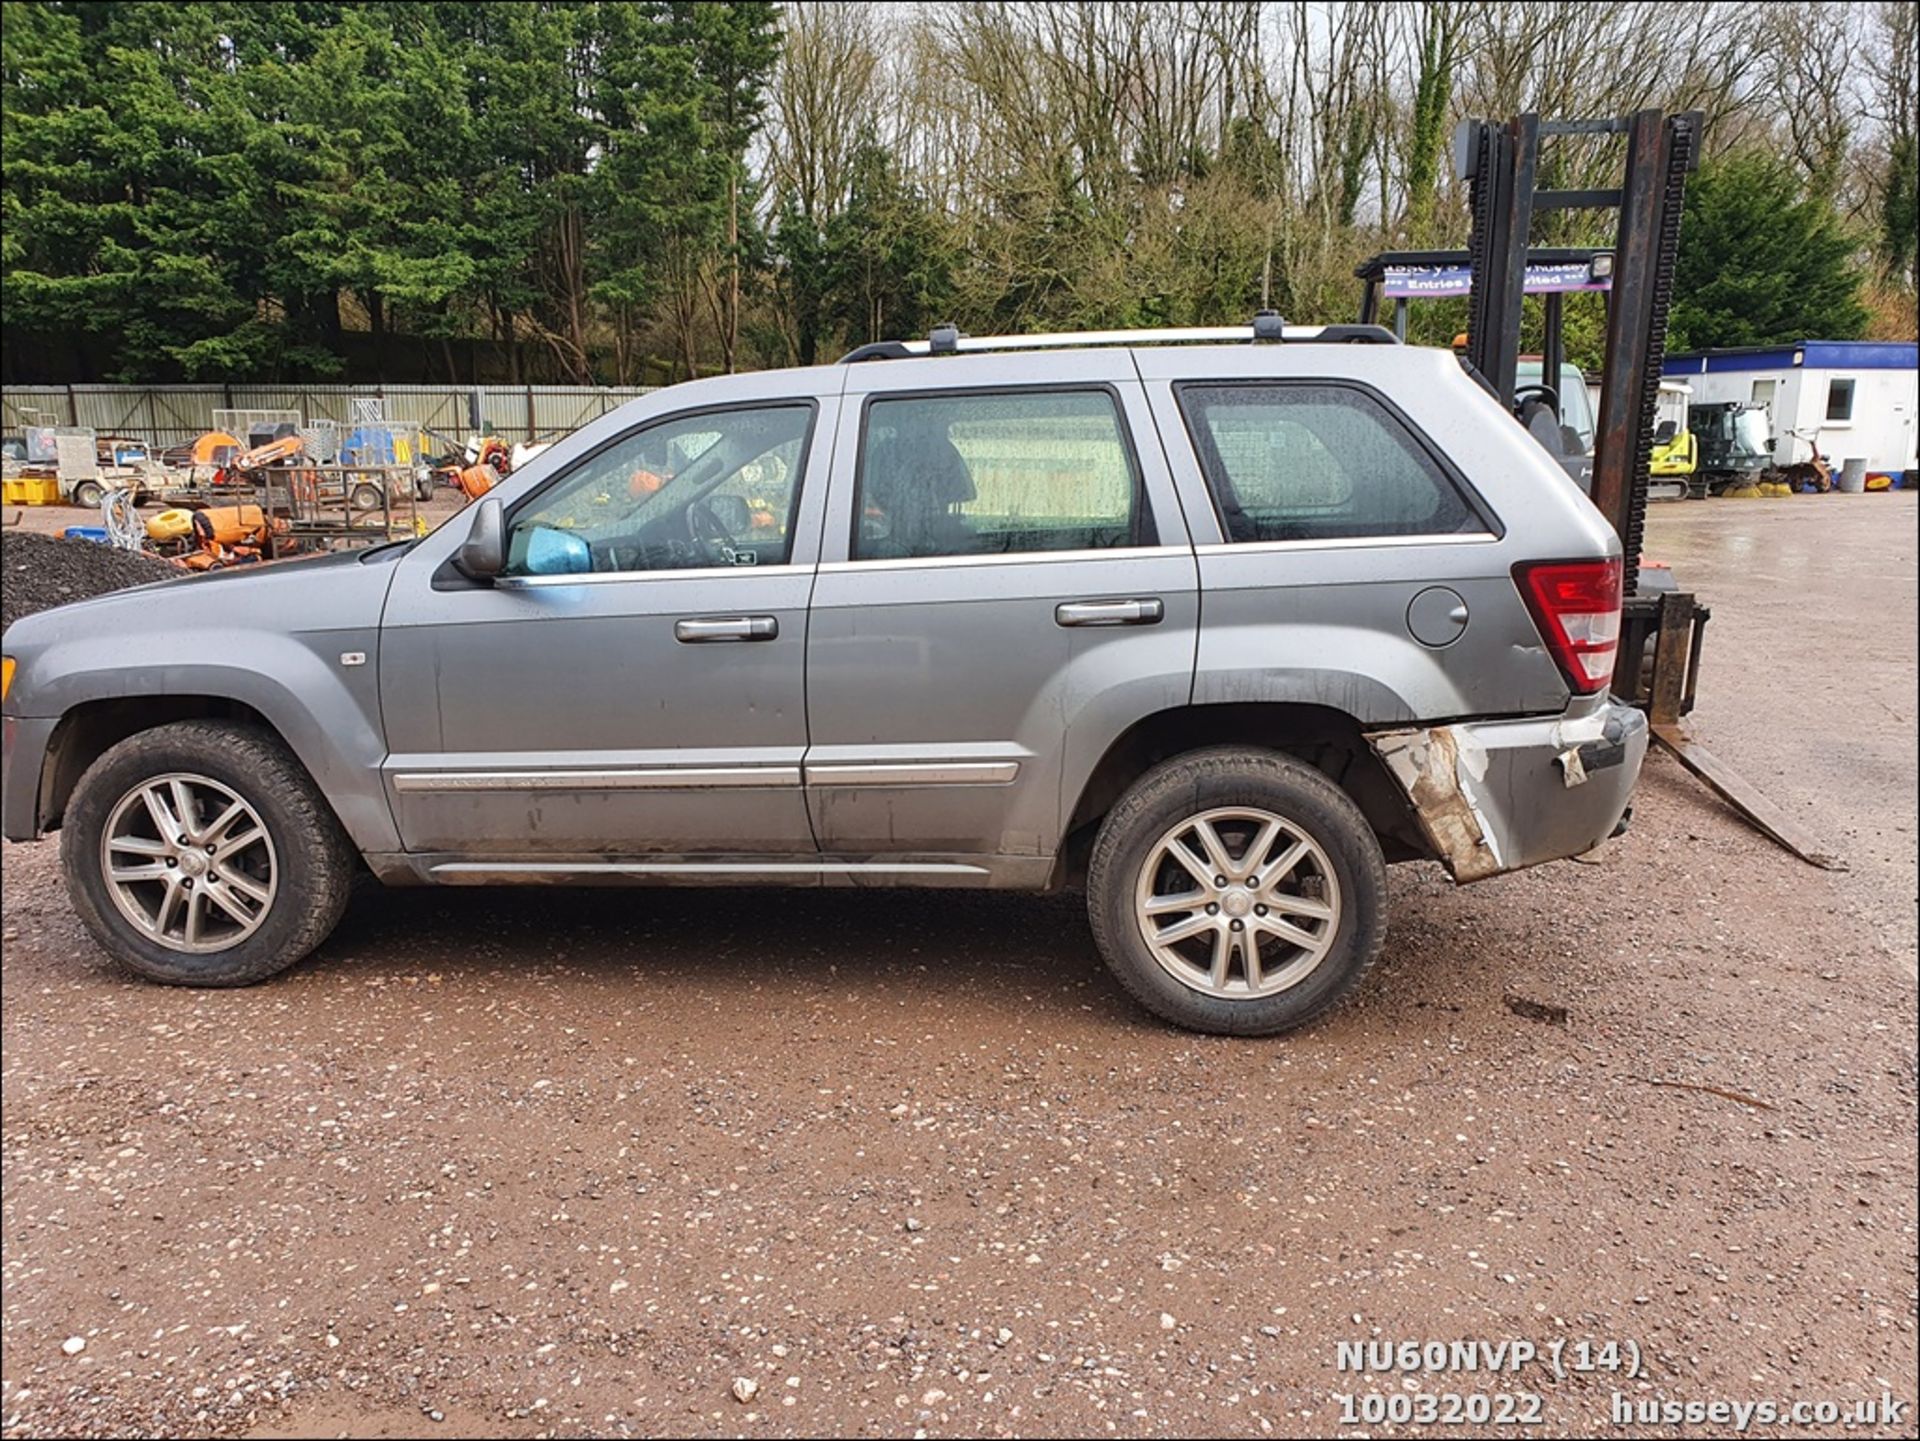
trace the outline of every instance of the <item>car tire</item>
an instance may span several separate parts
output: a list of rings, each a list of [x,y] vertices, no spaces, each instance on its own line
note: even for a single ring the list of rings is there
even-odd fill
[[[123,740],[101,755],[81,777],[65,810],[60,853],[72,902],[86,928],[109,955],[133,972],[156,982],[201,987],[233,987],[255,983],[298,963],[327,937],[343,913],[356,867],[353,846],[304,768],[278,738],[254,726],[229,721],[193,720],[163,725]]]
[[[104,486],[97,481],[85,480],[76,484],[72,494],[74,504],[85,509],[98,510],[104,499],[106,492]]]
[[[361,483],[353,488],[348,499],[353,510],[363,513],[370,513],[382,508],[383,500],[380,489],[369,483]]]
[[[1092,853],[1088,881],[1088,912],[1095,942],[1108,966],[1131,995],[1160,1018],[1197,1032],[1242,1036],[1274,1035],[1314,1021],[1351,994],[1380,951],[1386,932],[1386,868],[1377,838],[1354,802],[1325,775],[1288,755],[1252,748],[1217,748],[1176,756],[1146,773],[1124,794],[1102,823]]]

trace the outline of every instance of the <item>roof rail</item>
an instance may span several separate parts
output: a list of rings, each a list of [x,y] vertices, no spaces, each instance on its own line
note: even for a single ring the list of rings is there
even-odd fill
[[[973,337],[961,334],[950,324],[937,326],[925,341],[886,340],[861,346],[841,357],[841,363],[920,357],[941,354],[1196,343],[1252,343],[1257,342],[1399,344],[1397,337],[1385,327],[1371,324],[1338,324],[1322,326],[1288,326],[1272,311],[1261,311],[1249,325],[1204,327],[1068,332]]]

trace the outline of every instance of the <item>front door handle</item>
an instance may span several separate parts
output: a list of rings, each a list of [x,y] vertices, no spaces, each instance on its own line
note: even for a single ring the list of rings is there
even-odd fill
[[[1164,611],[1163,604],[1160,598],[1067,602],[1056,607],[1056,623],[1061,626],[1103,626],[1156,624],[1162,620]]]
[[[709,617],[683,619],[675,623],[675,638],[682,643],[700,643],[762,641],[775,639],[778,634],[777,617],[763,616]]]

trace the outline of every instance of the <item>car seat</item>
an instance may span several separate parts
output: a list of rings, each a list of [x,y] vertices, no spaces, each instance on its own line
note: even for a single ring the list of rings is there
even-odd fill
[[[866,456],[862,491],[865,506],[879,511],[885,522],[885,531],[863,520],[863,553],[877,559],[972,553],[975,548],[973,529],[965,517],[952,509],[977,497],[971,474],[942,423],[902,423],[890,433],[877,434]]]

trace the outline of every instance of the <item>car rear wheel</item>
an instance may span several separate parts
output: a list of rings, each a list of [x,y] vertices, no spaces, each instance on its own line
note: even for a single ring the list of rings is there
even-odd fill
[[[107,750],[83,775],[66,810],[62,831],[62,861],[76,912],[101,946],[118,961],[149,979],[174,984],[223,987],[257,982],[294,964],[325,939],[343,912],[354,870],[352,846],[303,768],[277,739],[254,727],[225,721],[187,721],[140,733]]]
[[[1090,922],[1103,958],[1129,992],[1156,1015],[1190,1029],[1221,1034],[1268,1035],[1295,1028],[1323,1014],[1351,992],[1378,953],[1385,936],[1385,867],[1377,839],[1352,800],[1320,772],[1275,752],[1234,748],[1195,752],[1166,762],[1138,780],[1106,818],[1095,844],[1088,881]]]

